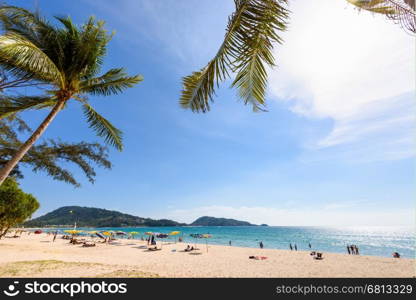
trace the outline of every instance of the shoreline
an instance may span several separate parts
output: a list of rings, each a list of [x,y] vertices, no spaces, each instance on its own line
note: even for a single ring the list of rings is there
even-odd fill
[[[310,255],[310,251],[301,250],[297,251],[229,246],[224,246],[201,243],[157,243],[163,249],[159,251],[147,251],[147,242],[138,240],[118,239],[109,244],[98,243],[97,238],[95,247],[87,248],[77,245],[70,244],[59,236],[52,243],[52,236],[44,234],[34,235],[23,235],[19,238],[7,238],[0,240],[0,277],[97,277],[110,275],[117,277],[190,277],[194,278],[203,277],[334,277],[415,277],[415,259],[405,258],[400,259],[372,256],[353,255],[323,252],[323,260],[315,260]],[[193,252],[183,252],[188,244],[199,247],[201,251]],[[249,259],[249,256],[268,257],[263,260]]]
[[[296,243],[291,244],[298,244],[298,250],[293,250],[293,252],[297,252],[304,251],[308,253],[312,251],[330,253],[335,254],[348,255],[346,248],[348,244],[339,247],[340,251],[334,250],[325,250],[325,248],[316,247],[308,248]],[[45,233],[49,231],[60,230],[57,236],[64,234],[61,229],[72,229],[73,225],[69,227],[38,227],[16,228],[11,228],[8,234],[16,230],[28,230],[33,231],[39,229]],[[117,231],[116,228],[130,228],[132,229],[140,227],[79,227],[79,230],[107,231],[110,230]],[[361,256],[365,256],[383,258],[391,258],[393,253],[397,251],[397,248],[392,247],[391,252],[387,255],[369,254],[364,251],[358,255]],[[252,241],[252,244],[257,246],[242,245],[237,242],[232,239],[233,245],[231,247],[235,247],[253,249],[260,249],[258,244],[260,240],[256,241]],[[217,242],[211,242],[211,239],[206,240],[202,239],[204,246],[206,241],[207,242],[209,246],[219,246],[230,247],[228,243],[227,241]],[[290,252],[289,246],[283,248],[273,247],[267,247],[270,243],[264,242],[265,246],[264,249],[284,251],[288,250]],[[398,248],[398,251],[401,255],[401,258],[412,259],[416,259],[416,249],[414,250],[412,255],[404,254]],[[186,242],[182,242],[191,245],[195,244],[195,240],[185,235]],[[245,226],[209,226],[207,227],[247,227]],[[160,226],[151,227],[146,226],[142,228],[156,228],[160,229],[165,227],[158,227]],[[291,227],[298,228],[298,226],[269,226],[272,227]],[[119,240],[128,240],[128,239],[118,236],[115,237]],[[87,238],[89,235],[80,234],[80,238]],[[308,226],[314,228],[326,228],[328,227]],[[175,228],[179,229],[184,226],[179,227],[166,227],[169,228]],[[146,239],[149,236],[143,235],[143,231],[141,235]],[[139,242],[138,235],[134,240]],[[168,239],[164,242],[171,242],[173,241]],[[400,228],[408,228],[405,226],[400,226]],[[334,228],[346,228],[344,227],[331,227]],[[193,227],[201,227],[201,226],[192,226]],[[379,225],[374,227],[380,227]],[[159,238],[158,241],[162,241]],[[238,245],[234,245],[235,242]],[[182,237],[178,235],[177,237]]]

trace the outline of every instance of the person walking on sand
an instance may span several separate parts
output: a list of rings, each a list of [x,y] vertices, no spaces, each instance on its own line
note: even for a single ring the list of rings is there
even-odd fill
[[[291,242],[289,246],[291,251],[293,250],[293,249]]]
[[[351,253],[350,245],[347,245],[347,249],[349,256]]]
[[[262,250],[264,246],[262,241],[260,241],[259,245]]]

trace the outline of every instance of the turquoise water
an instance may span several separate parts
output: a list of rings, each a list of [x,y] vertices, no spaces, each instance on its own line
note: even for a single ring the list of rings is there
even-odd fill
[[[88,230],[111,230],[116,231],[121,230],[127,232],[137,231],[141,233],[135,237],[140,239],[141,234],[145,238],[144,233],[148,231],[162,233],[168,233],[172,231],[182,231],[179,236],[183,237],[185,242],[191,243],[196,241],[188,235],[192,233],[210,234],[213,236],[208,240],[208,244],[228,245],[229,241],[232,240],[232,246],[253,247],[258,247],[261,240],[265,248],[280,249],[289,249],[289,243],[296,244],[299,250],[309,250],[308,243],[311,243],[312,250],[327,252],[346,253],[346,244],[356,244],[359,248],[360,254],[365,255],[369,255],[391,257],[392,252],[398,251],[404,257],[411,258],[415,258],[415,229],[407,227],[360,227],[338,228],[310,227],[277,227],[273,226],[267,227],[258,226],[229,227],[225,226],[223,227],[148,227],[126,228],[78,228]],[[204,240],[196,242],[206,242]]]

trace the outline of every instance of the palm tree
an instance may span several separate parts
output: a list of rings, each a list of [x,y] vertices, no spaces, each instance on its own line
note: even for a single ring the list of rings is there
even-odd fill
[[[194,112],[206,112],[210,110],[210,103],[220,82],[230,78],[230,72],[237,73],[231,87],[237,87],[240,97],[246,104],[250,103],[255,111],[265,109],[265,96],[267,85],[267,73],[265,65],[271,67],[275,66],[274,58],[272,52],[274,44],[283,42],[278,33],[286,30],[287,20],[289,19],[288,0],[235,0],[235,11],[229,18],[224,40],[218,51],[205,67],[182,79],[183,86],[179,104],[186,109],[190,109]],[[346,0],[361,9],[383,14],[401,25],[408,32],[415,34],[416,30],[415,0]]]
[[[415,36],[416,32],[416,21],[415,0],[346,0],[350,3],[356,6],[360,9],[368,10],[372,12],[386,15],[390,19],[400,24],[403,29],[408,32]]]
[[[96,95],[107,96],[119,93],[143,80],[141,76],[128,76],[122,68],[111,69],[102,75],[98,75],[106,52],[106,47],[112,36],[104,28],[104,22],[95,20],[92,16],[83,26],[75,26],[70,18],[55,17],[60,26],[53,25],[36,13],[20,8],[12,6],[1,6],[0,11],[0,22],[4,32],[0,37],[0,65],[10,74],[17,78],[44,84],[49,88],[45,94],[31,97],[25,96],[19,96],[7,97],[7,104],[0,107],[0,119],[30,109],[50,108],[49,113],[39,126],[0,171],[0,185],[43,133],[59,112],[67,106],[68,101],[73,100],[79,102],[90,127],[109,144],[115,146],[118,150],[122,150],[122,140],[121,131],[115,127],[106,119],[93,109],[88,100],[87,95]]]
[[[206,66],[199,71],[194,72],[190,75],[183,78],[183,88],[180,103],[183,108],[190,109],[195,112],[207,112],[210,108],[209,102],[211,102],[219,83],[230,77],[230,72],[235,72],[236,76],[231,87],[237,87],[240,98],[247,104],[251,104],[254,111],[265,110],[265,96],[267,85],[267,73],[265,65],[272,67],[275,63],[272,51],[275,43],[281,43],[282,40],[278,33],[285,30],[289,13],[287,9],[287,0],[235,0],[235,11],[229,19],[224,40],[214,58],[210,60]]]

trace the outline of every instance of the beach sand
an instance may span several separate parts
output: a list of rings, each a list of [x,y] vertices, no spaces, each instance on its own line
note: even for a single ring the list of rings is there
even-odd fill
[[[208,253],[205,244],[198,245],[200,252],[182,252],[187,243],[162,244],[162,251],[147,251],[146,241],[118,239],[110,244],[97,243],[96,247],[86,248],[79,245],[73,245],[58,236],[56,240],[52,242],[53,237],[45,234],[36,235],[24,233],[20,238],[5,238],[0,241],[0,277],[332,277],[415,277],[415,259],[399,259],[369,256],[328,253],[323,253],[324,260],[315,260],[305,251],[296,251],[208,245]],[[248,256],[267,256],[266,260],[252,260]]]

